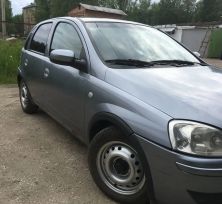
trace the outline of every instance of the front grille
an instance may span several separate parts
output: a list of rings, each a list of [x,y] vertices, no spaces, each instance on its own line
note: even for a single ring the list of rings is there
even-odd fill
[[[196,192],[188,191],[191,196],[196,203],[199,204],[222,204],[222,193],[208,193],[210,194],[204,193],[200,193]]]

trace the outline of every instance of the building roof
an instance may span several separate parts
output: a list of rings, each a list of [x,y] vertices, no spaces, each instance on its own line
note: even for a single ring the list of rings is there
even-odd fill
[[[136,22],[125,20],[118,19],[106,18],[89,17],[61,17],[64,18],[69,19],[71,20],[76,18],[84,22],[107,22],[126,23],[138,24],[143,25],[143,24]]]
[[[22,8],[25,9],[36,7],[36,4],[34,3],[32,3],[24,7]]]
[[[192,25],[188,26],[190,25],[182,26],[174,24],[170,25],[170,24],[168,25],[160,25],[154,26],[154,27],[163,31],[169,33],[173,30],[179,29],[181,30],[185,30],[200,29],[209,29],[209,27],[205,26],[206,27],[202,26],[196,26]]]
[[[122,15],[126,16],[127,14],[121,10],[117,9],[113,9],[104,7],[94,6],[86,4],[84,4],[80,3],[79,5],[85,8],[85,9],[90,10],[109,13],[120,15]]]
[[[165,32],[169,34],[173,34],[175,32],[176,28],[160,28],[160,31],[161,29],[164,33]]]

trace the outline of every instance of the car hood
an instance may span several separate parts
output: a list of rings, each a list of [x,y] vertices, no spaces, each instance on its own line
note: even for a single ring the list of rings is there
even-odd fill
[[[144,102],[154,107],[172,117],[176,119],[184,119],[198,121],[214,125],[222,128],[222,69],[210,66],[194,66],[190,67],[179,67],[157,68],[133,69],[108,69],[105,80],[108,83],[130,94]]]

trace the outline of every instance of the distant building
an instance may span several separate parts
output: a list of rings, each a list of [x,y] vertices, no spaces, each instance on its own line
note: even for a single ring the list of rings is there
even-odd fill
[[[219,28],[220,29],[221,25],[217,24],[215,25],[211,24],[207,25],[203,24],[204,25],[190,25],[192,26],[186,25],[178,25],[172,24],[174,25],[162,25],[154,26],[157,28],[165,32],[172,37],[192,51],[199,52],[202,58],[203,57],[212,57],[212,56],[209,52],[209,48],[214,40],[212,37],[212,33],[216,32]],[[222,53],[218,53],[215,57],[220,54]]]
[[[31,4],[25,7],[23,7],[23,11],[24,25],[24,35],[27,35],[31,30],[36,23],[35,13],[36,11],[36,5],[33,3],[31,3]]]
[[[69,16],[76,17],[91,17],[108,18],[121,19],[128,15],[121,10],[102,7],[89,5],[80,3],[77,7],[71,10],[68,14]]]

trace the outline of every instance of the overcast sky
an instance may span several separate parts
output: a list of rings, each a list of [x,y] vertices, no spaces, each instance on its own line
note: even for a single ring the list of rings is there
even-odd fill
[[[22,8],[27,5],[31,3],[32,2],[34,2],[34,0],[11,0],[12,7],[13,13],[13,15],[20,14],[22,13]]]
[[[32,2],[34,2],[34,0],[11,0],[13,12],[13,15],[20,14],[22,13],[22,9],[25,5],[26,6]],[[155,1],[160,1],[158,0],[152,0]]]

